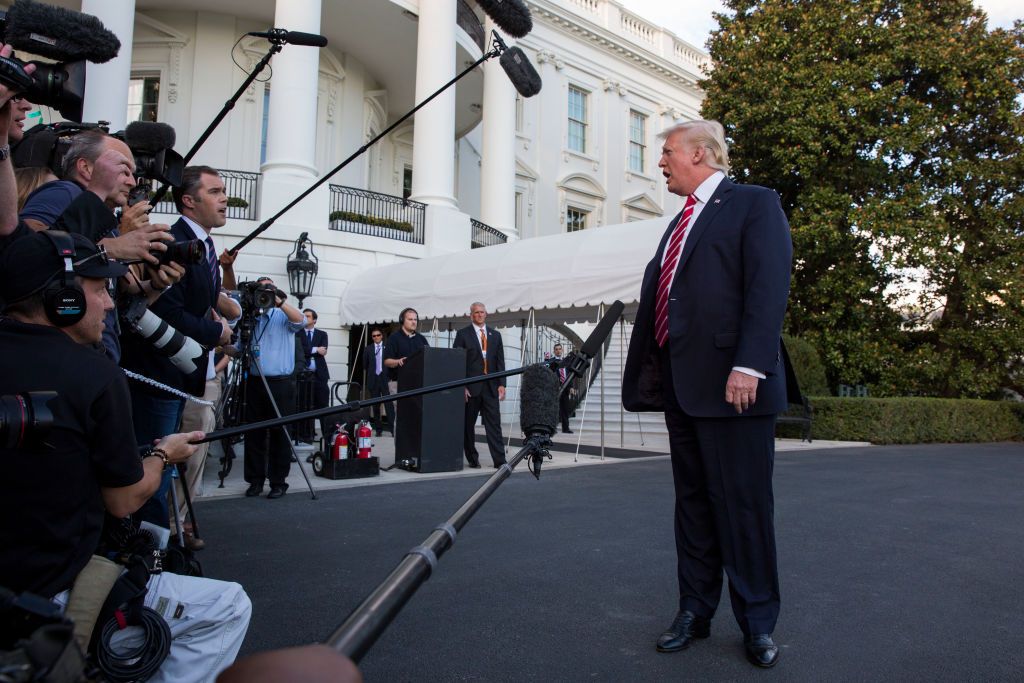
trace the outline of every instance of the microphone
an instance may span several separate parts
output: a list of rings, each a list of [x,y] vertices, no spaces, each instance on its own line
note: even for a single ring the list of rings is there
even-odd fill
[[[516,38],[521,38],[528,34],[533,28],[530,11],[522,0],[477,0],[478,5],[488,17],[506,33]]]
[[[528,366],[523,373],[520,396],[520,426],[528,442],[527,447],[532,447],[531,458],[531,470],[535,477],[539,478],[543,457],[548,454],[542,446],[545,441],[556,432],[558,421],[558,376],[550,370],[547,365],[538,363]],[[541,443],[535,443],[539,439]]]
[[[592,358],[596,356],[621,314],[624,308],[624,304],[618,300],[613,302],[604,316],[584,343],[579,352],[588,358]]]
[[[292,31],[277,28],[273,28],[265,32],[250,32],[246,35],[257,37],[264,38],[276,43],[286,43],[298,46],[304,46],[323,47],[327,46],[328,42],[327,38],[321,35],[302,32]]]
[[[505,50],[499,58],[499,62],[517,91],[525,98],[531,97],[540,92],[542,85],[541,78],[523,51],[519,47],[515,46]]]
[[[96,63],[106,63],[118,55],[121,45],[116,35],[104,27],[101,21],[94,16],[28,0],[16,0],[6,14],[6,26],[4,30],[4,41],[15,48],[61,62],[72,62],[84,60]]]
[[[173,148],[176,141],[176,134],[172,126],[165,123],[136,121],[128,124],[124,132],[125,142],[133,151],[155,153],[165,149]]]

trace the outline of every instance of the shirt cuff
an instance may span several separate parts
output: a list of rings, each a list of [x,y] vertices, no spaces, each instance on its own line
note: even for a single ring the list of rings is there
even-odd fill
[[[749,368],[743,367],[733,367],[732,370],[736,371],[762,379],[766,379],[766,375],[755,370]]]

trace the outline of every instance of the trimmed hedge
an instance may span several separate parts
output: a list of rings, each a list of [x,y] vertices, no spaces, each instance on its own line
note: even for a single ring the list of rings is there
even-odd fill
[[[987,442],[1024,439],[1024,404],[1007,401],[991,401],[974,399],[904,398],[860,398],[812,397],[810,401],[813,411],[812,438],[816,440],[869,441],[876,444]]]
[[[410,222],[372,216],[349,211],[336,210],[329,214],[329,221],[347,221],[388,228],[410,233],[414,231],[414,226]]]

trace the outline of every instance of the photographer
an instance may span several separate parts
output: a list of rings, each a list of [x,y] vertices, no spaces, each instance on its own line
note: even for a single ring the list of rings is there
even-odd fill
[[[104,510],[118,518],[132,513],[157,489],[164,467],[184,460],[196,449],[187,441],[203,437],[201,432],[168,435],[140,459],[130,425],[132,420],[125,377],[115,365],[90,348],[102,334],[104,314],[114,307],[107,291],[107,279],[123,276],[126,267],[108,260],[96,244],[81,236],[49,231],[20,237],[0,255],[0,298],[6,303],[0,323],[0,395],[42,390],[56,391],[49,404],[55,426],[41,439],[29,441],[20,448],[0,447],[0,583],[17,592],[30,591],[65,605],[72,584],[98,547]],[[168,624],[172,638],[170,652],[153,680],[211,680],[234,659],[245,635],[252,605],[239,584],[164,573],[150,577],[144,605],[157,610]],[[25,363],[28,354],[45,362]]]
[[[281,415],[294,414],[296,405],[295,360],[295,333],[302,329],[304,318],[300,311],[286,302],[287,295],[275,287],[271,277],[257,279],[256,285],[243,300],[243,317],[256,315],[251,300],[254,294],[273,292],[273,306],[261,309],[255,322],[252,340],[256,358],[245,388],[248,409],[245,420],[252,422],[276,417],[274,407],[259,375],[263,375]],[[245,495],[251,497],[261,495],[265,480],[269,478],[270,490],[267,498],[272,499],[283,497],[288,487],[287,480],[290,469],[291,453],[286,432],[281,428],[253,430],[245,436],[244,465],[244,479],[250,484]]]
[[[0,83],[0,250],[15,233],[19,225],[17,206],[17,190],[10,153],[9,142],[18,142],[21,138],[27,103],[18,95],[18,91]],[[13,49],[8,45],[0,43],[0,57],[5,59],[11,56]],[[32,73],[34,66],[30,64],[26,68],[26,73]],[[26,231],[23,225],[21,232]]]

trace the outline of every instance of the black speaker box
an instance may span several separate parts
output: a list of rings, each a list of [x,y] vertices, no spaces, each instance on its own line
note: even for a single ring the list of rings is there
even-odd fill
[[[459,471],[463,469],[463,450],[465,401],[464,387],[456,388],[398,400],[395,451],[395,463],[408,462],[411,470],[425,473]],[[465,349],[443,349],[427,347],[408,357],[398,373],[398,389],[400,393],[466,377]]]

